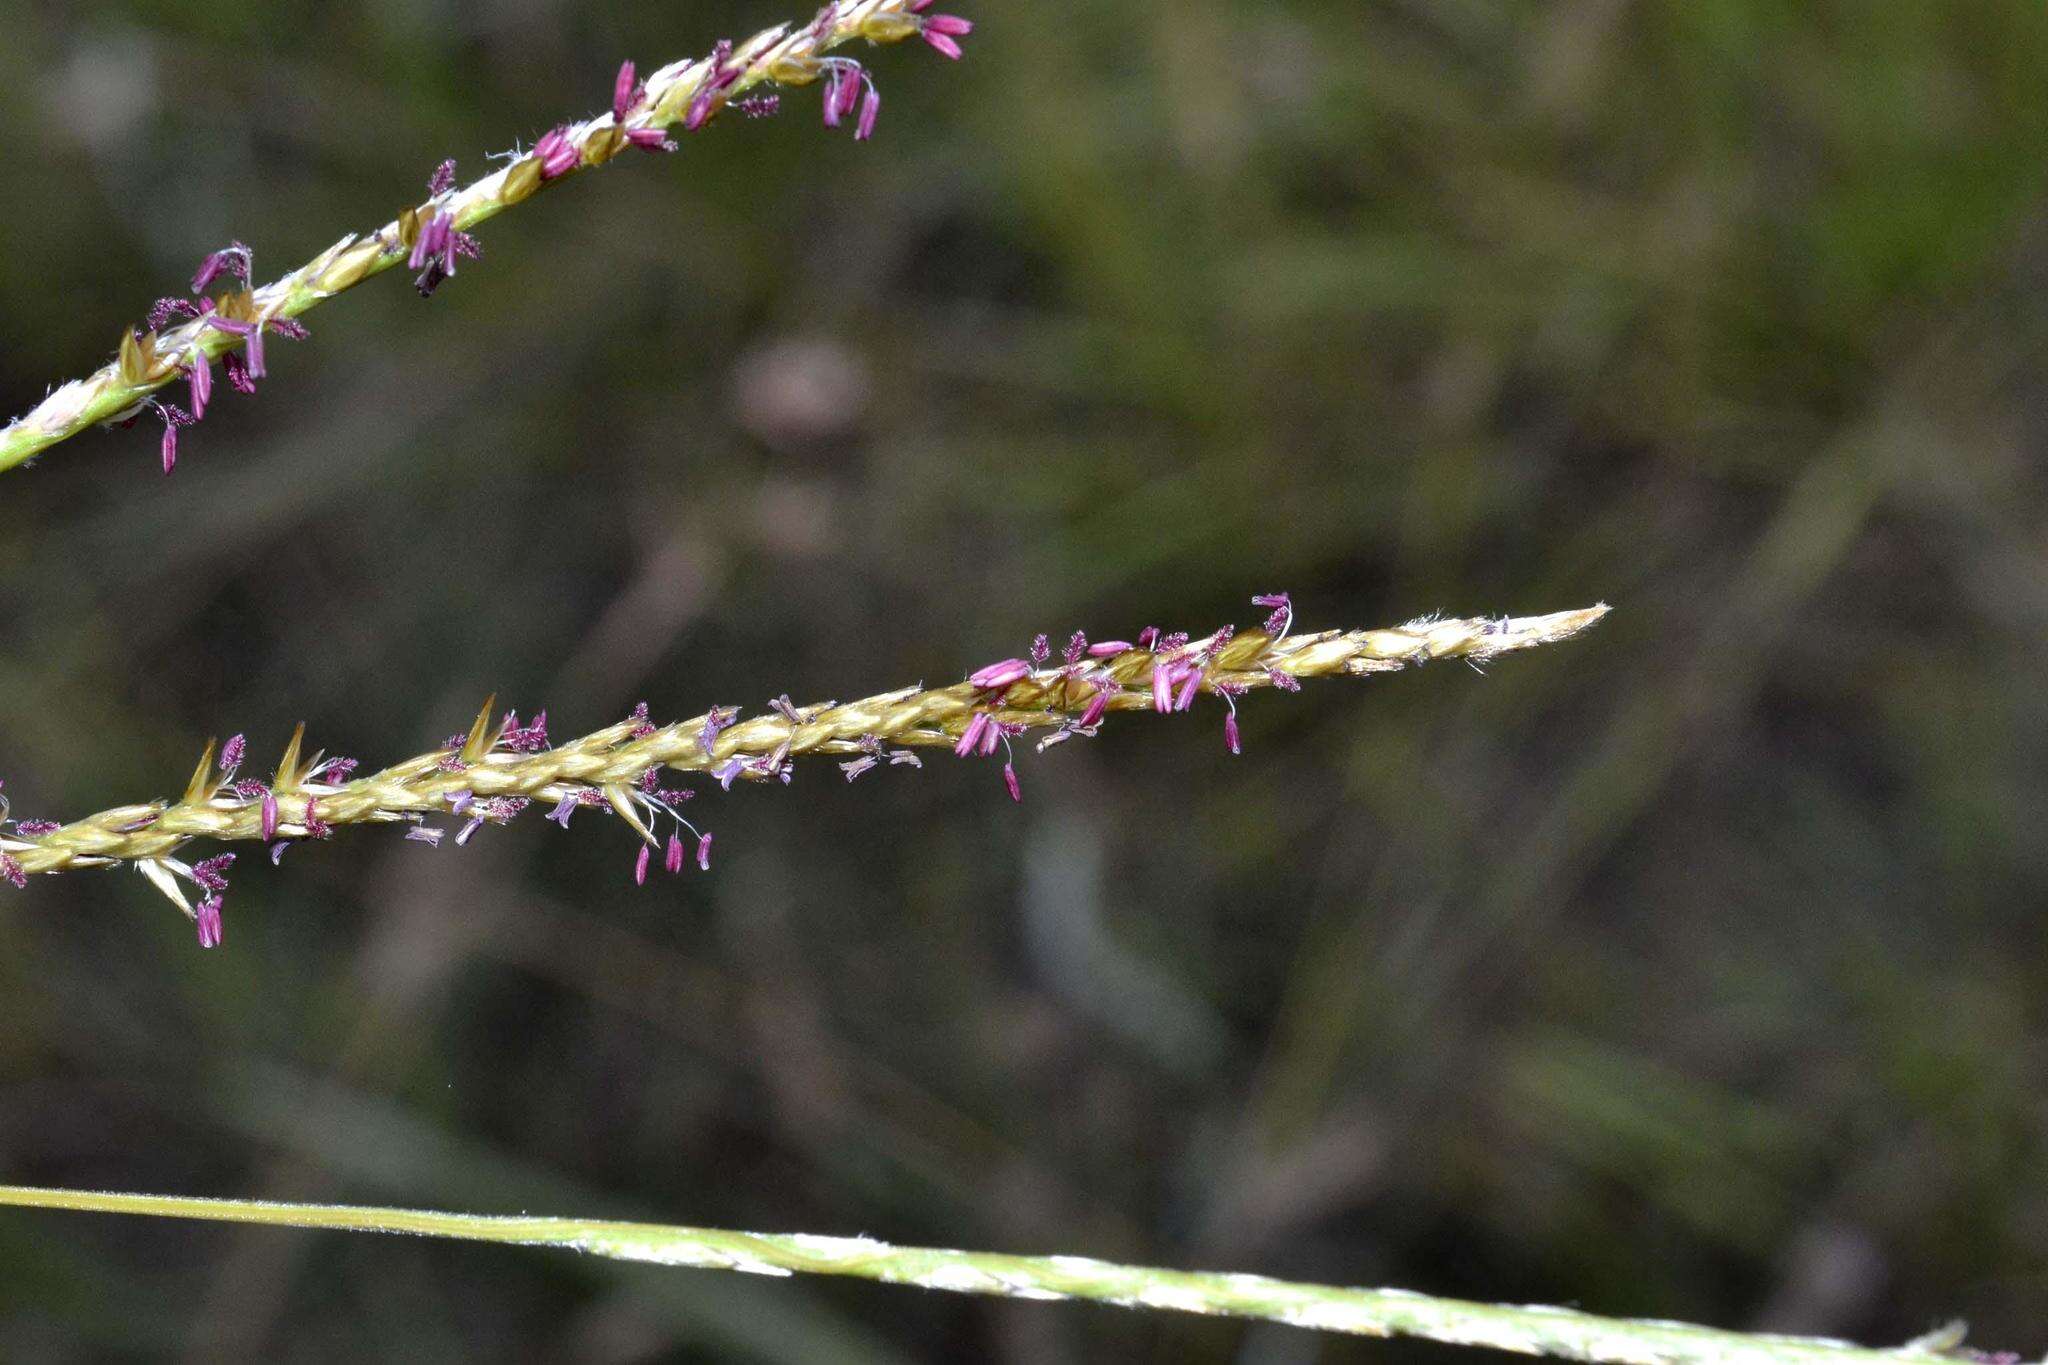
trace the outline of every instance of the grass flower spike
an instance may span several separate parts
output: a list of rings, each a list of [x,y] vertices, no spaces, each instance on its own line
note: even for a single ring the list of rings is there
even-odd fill
[[[657,153],[676,149],[669,130],[698,131],[729,107],[750,118],[775,112],[779,96],[756,92],[765,86],[797,88],[822,82],[825,126],[837,127],[859,99],[855,138],[865,142],[874,131],[881,103],[872,74],[858,59],[833,52],[855,41],[889,45],[916,36],[947,57],[958,58],[971,23],[955,16],[924,14],[932,0],[844,0],[826,5],[807,25],[776,25],[739,44],[722,40],[708,57],[665,65],[641,82],[630,60],[618,72],[608,113],[551,129],[528,151],[480,180],[456,189],[454,161],[443,161],[428,182],[428,197],[372,232],[347,234],[302,266],[268,285],[254,286],[252,249],[238,241],[208,255],[191,278],[191,298],[161,299],[141,329],[123,330],[115,359],[94,375],[58,386],[39,405],[0,430],[0,472],[14,467],[96,423],[128,424],[149,413],[164,421],[160,460],[167,475],[176,465],[178,430],[203,418],[213,389],[212,362],[222,361],[231,387],[248,394],[266,374],[265,333],[303,339],[307,331],[294,319],[335,295],[400,264],[415,272],[415,288],[425,298],[481,249],[469,230],[575,172],[602,166],[628,148]],[[152,397],[182,377],[191,385],[190,411]],[[217,298],[203,297],[223,277],[239,287]]]
[[[1038,731],[1038,750],[1092,735],[1116,712],[1188,713],[1205,694],[1223,703],[1223,739],[1231,754],[1240,750],[1237,700],[1259,688],[1297,691],[1303,678],[1362,676],[1453,657],[1472,662],[1569,638],[1601,618],[1606,606],[1525,618],[1421,619],[1390,629],[1295,633],[1291,603],[1282,595],[1257,599],[1276,606],[1261,630],[1222,629],[1200,639],[1148,627],[1134,643],[1073,635],[1057,667],[1041,637],[1028,653],[974,670],[963,682],[932,688],[912,686],[850,702],[799,706],[782,696],[750,719],[728,706],[668,725],[656,725],[644,704],[621,722],[553,746],[544,711],[525,726],[487,700],[468,731],[423,754],[359,778],[354,760],[305,753],[302,726],[267,779],[242,777],[248,745],[238,734],[216,752],[209,744],[181,797],[118,807],[69,823],[0,820],[0,877],[24,887],[29,876],[128,863],[194,921],[202,946],[219,944],[230,852],[190,864],[179,855],[192,840],[266,843],[274,861],[297,842],[325,839],[345,825],[403,824],[409,838],[439,847],[451,830],[459,847],[487,826],[506,824],[538,801],[565,830],[578,810],[606,811],[624,822],[639,840],[632,879],[644,883],[656,859],[673,875],[691,858],[706,870],[713,837],[682,813],[696,791],[663,785],[668,772],[710,779],[727,789],[736,781],[791,782],[797,758],[836,756],[848,781],[882,766],[921,766],[918,748],[946,747],[965,760],[1003,756],[1000,779],[1011,800],[1023,799],[1012,742]]]

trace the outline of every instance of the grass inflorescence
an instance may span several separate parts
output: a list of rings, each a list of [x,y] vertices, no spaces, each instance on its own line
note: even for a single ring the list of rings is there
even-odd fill
[[[213,363],[221,362],[230,388],[249,394],[266,374],[265,335],[306,336],[300,315],[371,277],[402,264],[415,272],[418,291],[427,296],[480,248],[468,230],[575,173],[604,165],[628,150],[673,151],[672,131],[697,132],[727,109],[751,117],[773,112],[779,97],[763,89],[823,86],[823,122],[832,129],[850,121],[857,140],[871,137],[882,105],[872,74],[860,61],[835,51],[857,41],[886,45],[916,36],[944,56],[958,59],[970,21],[928,11],[935,0],[835,0],[804,25],[778,24],[740,43],[721,41],[704,57],[670,63],[639,81],[631,61],[620,67],[608,113],[555,127],[491,174],[458,189],[452,161],[443,161],[427,180],[428,196],[369,233],[348,233],[305,264],[268,285],[254,285],[252,250],[238,241],[207,256],[192,280],[192,297],[160,300],[143,326],[122,329],[115,358],[91,376],[56,387],[32,410],[0,429],[0,472],[14,467],[96,423],[127,424],[151,414],[163,424],[159,455],[166,474],[176,466],[179,431],[202,419],[214,389]],[[185,405],[153,396],[182,378],[190,385]],[[204,292],[223,277],[241,286],[211,297]]]
[[[34,820],[0,821],[0,876],[25,887],[28,876],[128,864],[148,878],[196,923],[202,945],[218,945],[231,851],[192,863],[179,855],[195,840],[267,845],[274,860],[296,842],[329,838],[344,826],[403,825],[411,839],[464,843],[486,826],[507,823],[537,803],[565,829],[579,810],[608,812],[626,821],[640,841],[633,874],[643,881],[655,856],[673,873],[690,861],[707,867],[712,839],[682,813],[694,790],[662,786],[664,771],[731,783],[791,780],[797,758],[835,756],[849,780],[879,766],[920,763],[916,750],[945,746],[963,758],[1002,759],[1002,779],[1013,800],[1022,797],[1014,762],[1015,741],[1035,731],[1039,748],[1094,735],[1111,715],[1124,712],[1185,713],[1204,696],[1223,707],[1223,740],[1234,753],[1240,746],[1236,700],[1254,689],[1296,690],[1303,679],[1368,675],[1441,659],[1483,660],[1571,637],[1603,617],[1605,605],[1536,617],[1426,618],[1379,630],[1296,632],[1286,595],[1255,598],[1272,612],[1259,630],[1222,629],[1200,639],[1147,627],[1134,641],[1069,638],[1058,662],[1042,635],[1023,656],[990,664],[958,683],[932,688],[914,685],[853,701],[798,705],[780,697],[754,717],[722,705],[681,721],[657,725],[644,705],[624,719],[559,745],[549,742],[545,711],[525,725],[487,700],[469,730],[422,754],[360,777],[354,760],[306,752],[302,726],[267,779],[246,778],[247,744],[239,734],[217,750],[209,743],[181,797],[120,806],[68,823]]]

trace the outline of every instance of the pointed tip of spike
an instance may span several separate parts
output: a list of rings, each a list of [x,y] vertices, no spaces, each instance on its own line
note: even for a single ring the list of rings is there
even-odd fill
[[[297,785],[300,775],[297,771],[301,754],[306,726],[301,721],[297,726],[277,767],[272,789],[288,789]]]
[[[1576,631],[1596,623],[1612,611],[1611,605],[1603,601],[1595,604],[1591,607],[1572,612],[1560,613],[1568,622],[1570,628]]]
[[[181,804],[192,805],[202,803],[211,798],[214,788],[212,782],[214,757],[216,750],[216,740],[210,737],[198,762],[197,766],[181,800]]]
[[[460,756],[465,763],[473,764],[481,759],[490,749],[492,740],[491,719],[495,709],[495,693],[491,693],[484,701],[464,743]]]

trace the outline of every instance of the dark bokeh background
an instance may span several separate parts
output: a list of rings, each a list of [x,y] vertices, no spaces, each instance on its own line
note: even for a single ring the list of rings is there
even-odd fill
[[[83,873],[0,896],[0,1172],[14,1180],[142,1190],[599,1214],[1163,1262],[1897,1341],[1960,1313],[1983,1344],[2048,1350],[2048,701],[2048,354],[2048,20],[2036,0],[1786,5],[1765,0],[1376,0],[1332,4],[981,5],[965,63],[906,46],[877,56],[888,106],[871,147],[820,130],[814,95],[547,194],[484,229],[486,257],[425,304],[392,275],[316,312],[255,401],[225,395],[164,481],[153,430],[88,434],[0,482],[0,771],[19,816],[68,816],[177,789],[206,737],[245,730],[268,760],[301,718],[328,749],[390,761],[463,726],[488,691],[580,732],[647,698],[661,716],[946,679],[1050,632],[1255,621],[1252,592],[1292,588],[1311,626],[1616,603],[1593,637],[1538,654],[1250,700],[1243,758],[1226,755],[1215,718],[1130,721],[1026,764],[1021,809],[982,763],[708,795],[715,871],[634,891],[621,829],[526,822],[438,852],[371,831],[240,868],[222,951],[208,954],[138,877]],[[253,243],[265,278],[417,197],[436,160],[482,157],[604,103],[621,57],[653,65],[790,14],[763,3],[0,3],[0,408],[101,363],[118,331],[230,236]],[[880,1287],[623,1268],[516,1250],[9,1212],[0,1219],[0,1354],[687,1360],[1450,1360],[1463,1354],[1080,1306],[1001,1304]]]

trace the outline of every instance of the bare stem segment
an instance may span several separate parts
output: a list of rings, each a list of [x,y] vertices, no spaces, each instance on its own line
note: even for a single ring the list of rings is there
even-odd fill
[[[719,110],[765,85],[792,87],[810,84],[832,73],[824,54],[857,39],[889,44],[920,33],[925,25],[909,0],[843,0],[803,26],[776,25],[729,49],[723,45],[709,57],[675,62],[648,76],[645,95],[622,122],[610,113],[559,130],[559,137],[468,186],[438,194],[368,234],[350,233],[285,277],[255,290],[246,308],[259,327],[271,319],[291,320],[372,276],[407,262],[422,223],[446,213],[457,231],[479,224],[572,173],[602,165],[628,147],[631,132],[700,127]],[[123,418],[190,367],[195,351],[211,361],[246,345],[244,337],[197,320],[139,336],[123,331],[122,355],[88,378],[67,382],[0,432],[0,471],[10,469],[95,423]]]
[[[0,1186],[0,1205],[327,1229],[381,1232],[570,1249],[614,1259],[782,1276],[802,1273],[846,1276],[947,1291],[1040,1300],[1092,1300],[1126,1307],[1230,1316],[1372,1337],[1402,1336],[1570,1360],[1638,1365],[1900,1365],[1954,1361],[1960,1328],[1889,1351],[1821,1338],[1742,1334],[1675,1322],[1614,1319],[1559,1307],[1492,1305],[1390,1289],[1345,1288],[1281,1281],[1257,1275],[1193,1272],[1122,1265],[1078,1256],[1027,1256],[896,1246],[865,1237],[746,1233],[689,1227],[545,1217],[498,1217],[372,1207],[258,1202]]]
[[[656,841],[641,817],[656,769],[711,775],[720,781],[789,779],[792,758],[818,754],[887,761],[918,747],[945,746],[986,756],[1029,730],[1052,731],[1040,745],[1093,733],[1111,712],[1183,712],[1201,695],[1235,708],[1236,698],[1253,689],[1298,687],[1298,679],[1369,675],[1442,659],[1483,660],[1572,637],[1607,614],[1604,606],[1524,618],[1421,619],[1390,629],[1293,633],[1285,628],[1149,640],[1151,647],[1108,641],[1062,667],[1033,667],[1018,659],[945,687],[911,686],[846,703],[789,704],[743,721],[728,707],[660,727],[641,714],[553,748],[514,743],[501,724],[493,730],[489,701],[467,738],[351,781],[332,781],[317,755],[305,757],[295,736],[271,781],[236,783],[210,766],[210,745],[183,798],[118,807],[60,826],[21,821],[0,832],[0,871],[13,878],[130,861],[166,888],[191,871],[168,859],[190,839],[275,841],[324,837],[340,826],[409,821],[450,814],[500,823],[532,800],[586,805],[619,813],[651,844]]]

